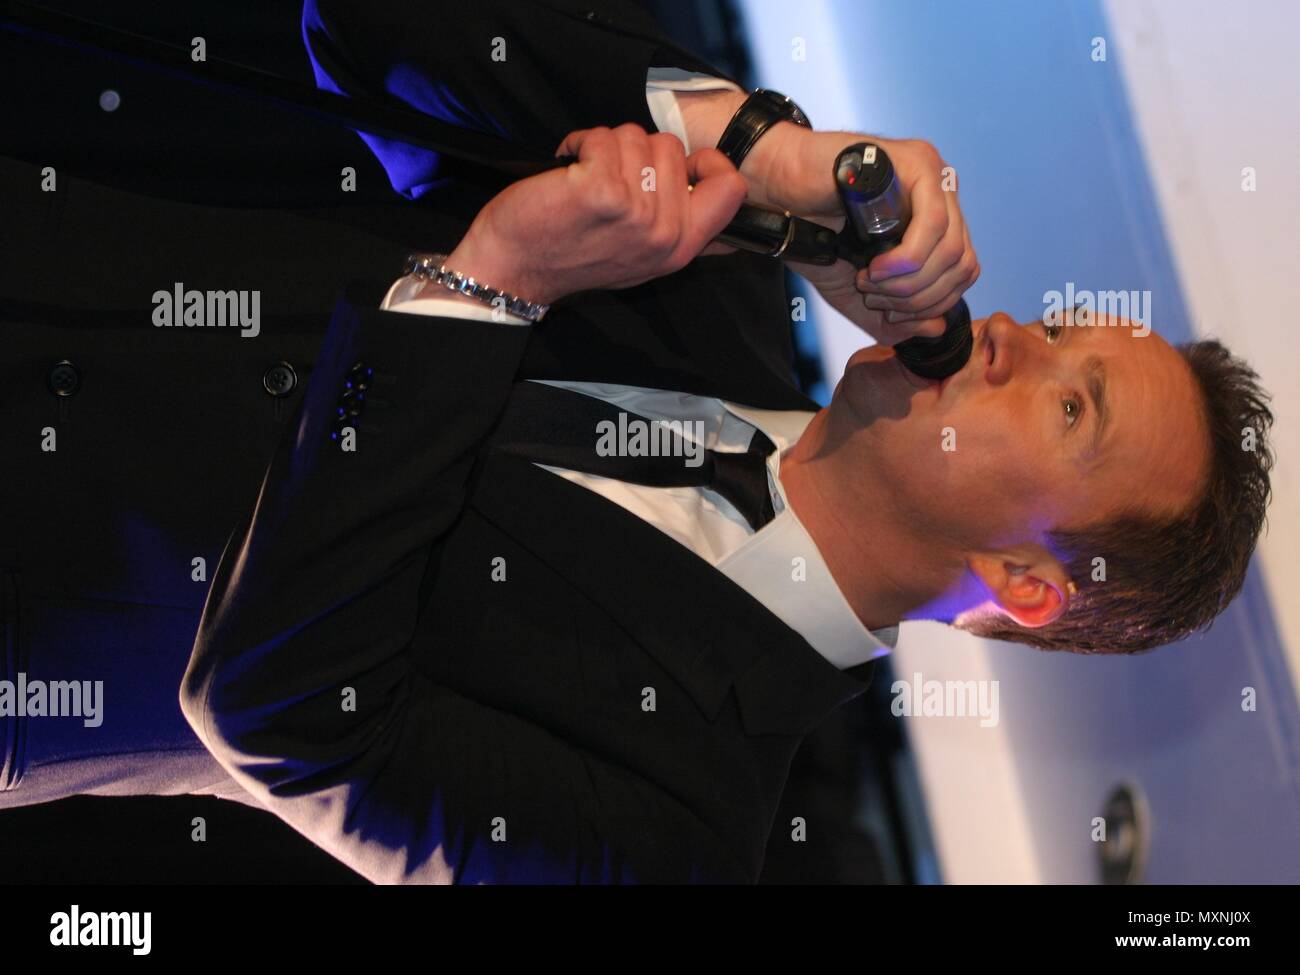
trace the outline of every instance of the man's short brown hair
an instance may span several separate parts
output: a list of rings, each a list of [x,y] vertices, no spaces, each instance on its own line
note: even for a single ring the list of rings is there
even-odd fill
[[[1152,650],[1208,628],[1240,590],[1264,522],[1271,489],[1268,477],[1274,462],[1267,438],[1273,417],[1256,373],[1215,339],[1177,345],[1199,388],[1209,439],[1210,468],[1206,490],[1187,512],[1173,520],[1131,515],[1079,530],[1052,533],[1049,540],[1079,589],[1067,611],[1053,623],[1036,629],[1022,628],[999,613],[981,617],[963,625],[975,635],[1030,644],[1042,649],[1094,653],[1131,653]],[[1098,578],[1098,559],[1104,559],[1104,580]]]

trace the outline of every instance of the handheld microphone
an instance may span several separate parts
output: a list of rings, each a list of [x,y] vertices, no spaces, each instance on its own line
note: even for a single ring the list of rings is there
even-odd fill
[[[212,86],[288,108],[359,131],[377,134],[520,177],[577,162],[569,156],[557,160],[493,135],[457,127],[435,117],[378,102],[347,97],[218,58],[208,58],[201,73],[191,61],[189,48],[13,0],[9,0],[0,14],[0,30],[12,30],[37,39],[87,50],[204,86]],[[859,268],[900,241],[910,215],[887,154],[878,146],[864,142],[849,147],[836,159],[834,176],[848,217],[842,233],[782,211],[744,204],[717,239],[747,252],[830,267],[842,256]],[[946,331],[936,338],[918,336],[894,346],[901,363],[923,378],[940,379],[957,372],[969,359],[972,347],[969,311],[963,298],[945,314]]]
[[[837,240],[838,257],[847,259],[857,268],[865,267],[876,256],[894,247],[902,238],[911,216],[907,199],[900,186],[892,163],[883,148],[863,141],[841,151],[834,164],[834,177],[847,217],[844,229]],[[958,372],[969,360],[973,346],[969,308],[963,298],[943,315],[947,327],[939,337],[916,336],[894,346],[895,353],[906,369],[923,378],[938,380]]]

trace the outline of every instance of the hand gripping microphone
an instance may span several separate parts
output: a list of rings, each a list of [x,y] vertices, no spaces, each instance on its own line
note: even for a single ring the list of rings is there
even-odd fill
[[[845,148],[835,160],[833,175],[846,215],[846,224],[839,234],[822,225],[784,211],[744,204],[717,239],[740,249],[793,262],[829,266],[843,258],[859,269],[868,265],[873,258],[897,245],[904,235],[910,216],[908,201],[899,184],[891,161],[883,148],[864,141]],[[946,331],[938,337],[916,336],[893,347],[900,362],[914,374],[936,381],[958,372],[969,360],[973,347],[969,309],[963,298],[945,313]]]
[[[456,127],[437,118],[381,102],[347,97],[211,56],[198,71],[187,47],[127,32],[16,0],[5,0],[0,16],[0,30],[14,30],[29,37],[95,52],[207,87],[213,87],[303,112],[320,119],[436,151],[520,178],[575,162],[572,158],[553,159],[492,135]],[[784,211],[744,204],[717,239],[742,250],[786,260],[830,266],[843,257],[859,268],[901,241],[910,213],[889,158],[881,147],[865,141],[845,148],[834,164],[834,176],[848,219],[838,237],[832,230]],[[969,311],[963,299],[945,314],[946,330],[940,337],[914,337],[895,346],[897,357],[914,375],[939,380],[958,371],[969,359],[972,348]]]
[[[846,224],[837,241],[837,256],[848,260],[857,268],[865,267],[873,258],[897,245],[906,230],[910,216],[908,201],[900,186],[892,163],[883,149],[871,143],[863,142],[849,146],[840,153],[834,165],[835,182],[847,215]],[[938,380],[957,373],[969,360],[973,347],[969,309],[963,297],[944,314],[945,331],[937,337],[916,336],[894,346],[895,354],[904,366],[920,377]]]

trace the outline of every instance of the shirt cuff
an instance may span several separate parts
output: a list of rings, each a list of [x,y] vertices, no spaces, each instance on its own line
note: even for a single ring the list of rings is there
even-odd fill
[[[743,88],[731,81],[674,67],[652,67],[647,71],[646,86],[647,107],[658,130],[676,135],[683,144],[687,155],[694,151],[688,140],[676,93],[682,91],[732,90],[743,92]]]
[[[532,325],[528,319],[493,308],[485,304],[479,306],[442,297],[425,297],[413,298],[407,296],[420,293],[425,282],[404,276],[395,281],[386,294],[380,306],[380,310],[404,313],[456,318],[522,325]]]

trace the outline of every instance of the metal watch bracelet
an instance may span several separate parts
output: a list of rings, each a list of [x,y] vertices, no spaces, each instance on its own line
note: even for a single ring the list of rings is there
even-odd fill
[[[446,266],[445,262],[449,255],[444,253],[413,253],[408,256],[403,273],[426,279],[431,283],[470,297],[534,323],[540,322],[549,310],[549,305],[530,301],[515,295],[491,287]]]

